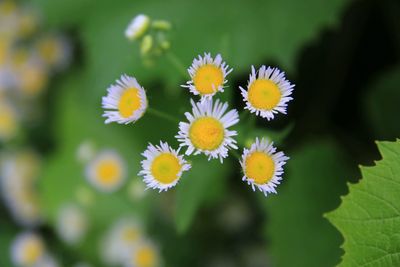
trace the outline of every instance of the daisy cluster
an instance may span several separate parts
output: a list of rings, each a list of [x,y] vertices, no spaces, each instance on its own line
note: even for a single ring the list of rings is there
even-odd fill
[[[39,14],[28,3],[22,4],[18,1],[8,0],[1,0],[0,3],[0,142],[5,143],[13,140],[20,132],[22,122],[31,121],[35,116],[35,111],[37,108],[37,99],[47,87],[52,76],[57,73],[63,70],[69,65],[71,56],[71,46],[69,42],[63,35],[53,32],[42,32]]]
[[[128,217],[122,217],[118,219],[111,225],[102,238],[100,249],[100,254],[104,263],[111,266],[134,267],[153,267],[160,266],[161,262],[161,259],[158,247],[146,234],[143,229],[142,224],[134,217],[130,216]]]
[[[239,122],[239,112],[235,109],[230,109],[227,103],[221,102],[217,97],[227,86],[227,76],[233,71],[219,53],[214,57],[209,53],[204,53],[193,60],[192,65],[187,69],[190,79],[182,87],[187,89],[190,93],[199,98],[198,101],[190,100],[192,110],[184,113],[186,120],[179,123],[176,139],[179,143],[179,148],[175,149],[162,141],[155,145],[150,143],[147,148],[142,154],[145,159],[141,163],[142,168],[139,173],[148,188],[166,191],[177,184],[184,172],[189,171],[192,165],[180,153],[181,149],[185,149],[185,156],[204,154],[209,160],[217,159],[222,163],[228,156],[230,151],[238,149],[238,145],[235,138],[239,133],[231,128]],[[238,88],[245,103],[245,110],[268,121],[274,119],[279,113],[286,114],[288,102],[292,100],[291,95],[295,86],[285,78],[285,73],[277,68],[262,65],[258,70],[253,66],[246,86]],[[289,158],[282,152],[277,151],[272,142],[264,138],[257,138],[248,148],[244,148],[240,161],[243,173],[243,181],[247,182],[253,190],[258,189],[266,195],[270,193],[276,193],[276,186],[280,183],[283,173],[283,167]],[[108,88],[107,95],[103,97],[102,104],[104,110],[105,123],[115,122],[122,124],[133,123],[143,117],[149,105],[144,87],[139,84],[136,78],[123,74],[115,83]],[[145,34],[150,24],[150,19],[144,15],[138,15],[126,29],[126,36],[130,39],[136,39]]]

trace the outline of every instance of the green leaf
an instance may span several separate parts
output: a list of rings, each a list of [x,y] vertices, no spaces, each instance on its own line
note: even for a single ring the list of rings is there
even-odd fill
[[[333,266],[339,262],[341,253],[339,246],[342,241],[340,234],[322,215],[326,212],[338,206],[340,201],[339,196],[346,192],[346,181],[344,177],[350,177],[351,170],[347,163],[345,154],[331,141],[317,141],[303,146],[292,153],[288,153],[290,158],[286,166],[282,184],[277,188],[278,194],[266,197],[260,197],[261,203],[265,205],[269,218],[265,226],[267,236],[270,240],[270,252],[274,266],[318,267],[323,266]]]
[[[383,159],[377,162],[375,166],[367,167],[361,166],[362,178],[358,184],[349,184],[349,194],[343,197],[341,205],[335,210],[326,215],[329,220],[340,230],[344,237],[343,249],[345,253],[339,266],[400,266],[400,155],[400,139],[395,142],[378,142],[377,144]]]
[[[384,140],[396,138],[400,136],[400,123],[398,123],[398,116],[400,113],[400,92],[399,88],[400,80],[400,66],[381,76],[369,89],[364,100],[365,106],[366,122],[371,126],[377,139],[382,139]]]
[[[231,161],[225,160],[223,165],[217,160],[209,161],[203,156],[196,156],[192,162],[192,169],[185,174],[177,188],[176,207],[176,213],[175,220],[178,233],[184,233],[195,218],[196,212],[204,202],[209,202],[214,200],[212,199],[218,199],[223,193],[227,177],[231,168]]]

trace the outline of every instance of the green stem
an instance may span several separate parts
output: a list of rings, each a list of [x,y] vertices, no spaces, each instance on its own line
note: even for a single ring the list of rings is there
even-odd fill
[[[236,150],[232,149],[228,151],[237,159],[240,160],[241,158],[239,154]]]
[[[148,113],[158,117],[161,118],[168,120],[175,123],[175,122],[179,122],[180,120],[166,113],[152,108],[148,108],[147,111]]]
[[[174,53],[170,51],[171,52],[166,53],[166,56],[169,61],[176,69],[184,78],[188,78],[188,74],[186,69],[181,61]]]

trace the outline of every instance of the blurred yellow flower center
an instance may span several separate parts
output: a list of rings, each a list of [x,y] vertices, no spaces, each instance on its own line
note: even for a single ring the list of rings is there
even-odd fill
[[[124,230],[122,234],[122,239],[127,242],[132,242],[138,240],[139,236],[139,232],[135,229],[131,227],[124,229]]]
[[[262,152],[254,152],[248,156],[245,161],[245,174],[248,178],[253,179],[256,184],[264,184],[268,182],[273,176],[275,169],[275,164],[272,158],[268,155]]]
[[[97,169],[97,176],[100,182],[105,185],[112,185],[116,183],[120,180],[121,176],[121,166],[114,160],[104,160],[98,164]]]
[[[172,182],[177,179],[182,166],[181,165],[178,158],[174,155],[170,153],[163,153],[159,155],[153,160],[151,167],[151,172],[154,178],[159,182],[164,184],[168,184]]]
[[[0,3],[0,14],[3,15],[8,15],[16,11],[17,7],[15,2],[13,1],[8,0]]]
[[[40,93],[45,87],[47,85],[48,79],[47,73],[42,69],[41,68],[37,68],[34,66],[26,66],[22,71],[21,75],[22,79],[21,89],[30,96],[34,96]]]
[[[278,104],[281,98],[281,93],[278,87],[275,83],[270,80],[262,79],[256,79],[250,86],[248,92],[248,99],[252,106],[258,109],[269,110],[275,108]]]
[[[193,122],[189,130],[189,137],[192,143],[196,148],[204,150],[209,150],[209,151],[217,149],[222,143],[224,139],[224,128],[222,123],[218,120],[212,117],[202,117]]]
[[[43,251],[43,247],[41,243],[37,240],[28,240],[23,252],[23,262],[29,265],[36,263],[42,255]]]
[[[11,109],[10,109],[5,106],[1,107],[0,108],[0,138],[2,137],[7,139],[11,137],[14,135],[17,129],[17,125],[15,116]],[[1,102],[0,105],[4,105]]]
[[[144,246],[146,247],[142,247],[137,250],[134,264],[138,267],[151,267],[156,266],[156,256],[154,250],[150,247]]]
[[[202,94],[209,94],[213,93],[217,91],[218,87],[223,85],[224,79],[223,73],[222,69],[214,65],[210,64],[206,64],[198,68],[193,78],[194,85],[199,93]]]
[[[49,39],[42,40],[39,45],[39,52],[42,58],[45,62],[49,64],[53,64],[57,62],[57,58],[59,57],[61,52],[60,49],[60,45],[55,39],[47,38]]]
[[[127,118],[133,115],[135,111],[139,109],[141,104],[139,90],[136,88],[130,88],[126,90],[125,90],[122,95],[118,106],[120,115],[125,118]]]

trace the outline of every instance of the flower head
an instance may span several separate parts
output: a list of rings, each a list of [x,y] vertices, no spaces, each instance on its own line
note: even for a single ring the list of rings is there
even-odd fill
[[[144,88],[140,86],[136,79],[127,75],[122,75],[120,79],[116,81],[116,84],[112,85],[108,88],[108,95],[102,98],[102,106],[105,110],[103,117],[107,117],[105,123],[116,122],[122,124],[127,124],[136,121],[141,118],[146,110],[148,105],[147,100],[146,94]]]
[[[223,92],[224,86],[227,82],[226,77],[232,70],[226,63],[222,61],[221,55],[219,54],[213,59],[209,53],[205,53],[203,57],[199,55],[199,57],[194,59],[192,65],[188,70],[191,80],[187,82],[187,84],[181,86],[189,89],[192,94],[196,95],[200,95],[202,99],[206,98],[210,98],[218,92]]]
[[[125,35],[128,39],[133,40],[138,39],[144,35],[148,29],[150,25],[150,18],[147,16],[143,14],[139,14],[134,18],[132,20],[129,24],[125,31]]]
[[[103,240],[102,241],[101,252],[103,259],[107,264],[112,265],[118,265],[123,263],[125,258],[127,254],[131,252],[132,248],[141,240],[143,235],[143,231],[141,225],[135,218],[131,217],[122,217],[112,224],[111,228],[107,232]]]
[[[58,35],[50,35],[42,38],[37,41],[36,46],[37,55],[40,61],[44,63],[44,65],[51,69],[62,70],[66,68],[69,64],[71,59],[72,48],[70,43],[64,36]]]
[[[222,103],[217,99],[214,104],[212,99],[204,99],[206,100],[196,103],[191,99],[192,109],[192,114],[186,111],[185,115],[189,122],[180,122],[178,135],[176,137],[180,143],[180,147],[187,146],[186,154],[189,155],[194,152],[195,155],[203,153],[207,156],[209,160],[213,158],[219,158],[221,162],[228,156],[228,151],[230,148],[237,149],[236,142],[232,137],[238,133],[227,129],[239,122],[238,112],[234,109],[226,113],[228,107],[227,103]]]
[[[57,222],[57,232],[61,239],[65,242],[69,244],[75,244],[81,241],[84,236],[86,232],[88,227],[88,223],[86,215],[81,208],[76,205],[72,204],[68,204],[61,207],[58,213]]]
[[[39,262],[43,258],[45,254],[45,246],[43,241],[40,236],[34,233],[29,232],[25,232],[18,235],[14,240],[11,247],[11,256],[13,263],[17,266],[33,266]]]
[[[125,164],[123,160],[118,153],[112,150],[104,150],[92,159],[88,164],[86,168],[86,176],[88,180],[94,187],[103,192],[110,193],[115,191],[119,189],[122,185],[125,179],[126,173],[126,168]]]
[[[147,185],[148,188],[159,189],[160,192],[165,191],[172,187],[176,185],[181,177],[183,172],[190,169],[191,165],[184,160],[183,156],[179,155],[179,150],[177,151],[173,149],[166,143],[160,142],[160,145],[155,146],[151,144],[148,145],[147,150],[142,153],[142,154],[146,159],[141,162],[142,169],[138,174],[144,177],[144,181]]]
[[[272,144],[262,137],[261,142],[257,137],[256,140],[251,146],[249,150],[245,148],[240,163],[244,172],[243,180],[252,186],[253,192],[256,187],[267,196],[267,193],[276,193],[275,189],[282,179],[281,175],[283,174],[283,167],[289,158],[285,156],[283,152],[276,152],[276,148]]]
[[[267,119],[270,120],[274,118],[274,114],[281,113],[286,114],[287,103],[294,98],[290,97],[294,87],[285,77],[285,73],[276,68],[267,67],[263,65],[258,71],[258,77],[254,66],[252,66],[252,71],[248,83],[247,90],[241,87],[240,86],[241,93],[246,104],[245,110],[246,109],[250,110],[250,112]]]

